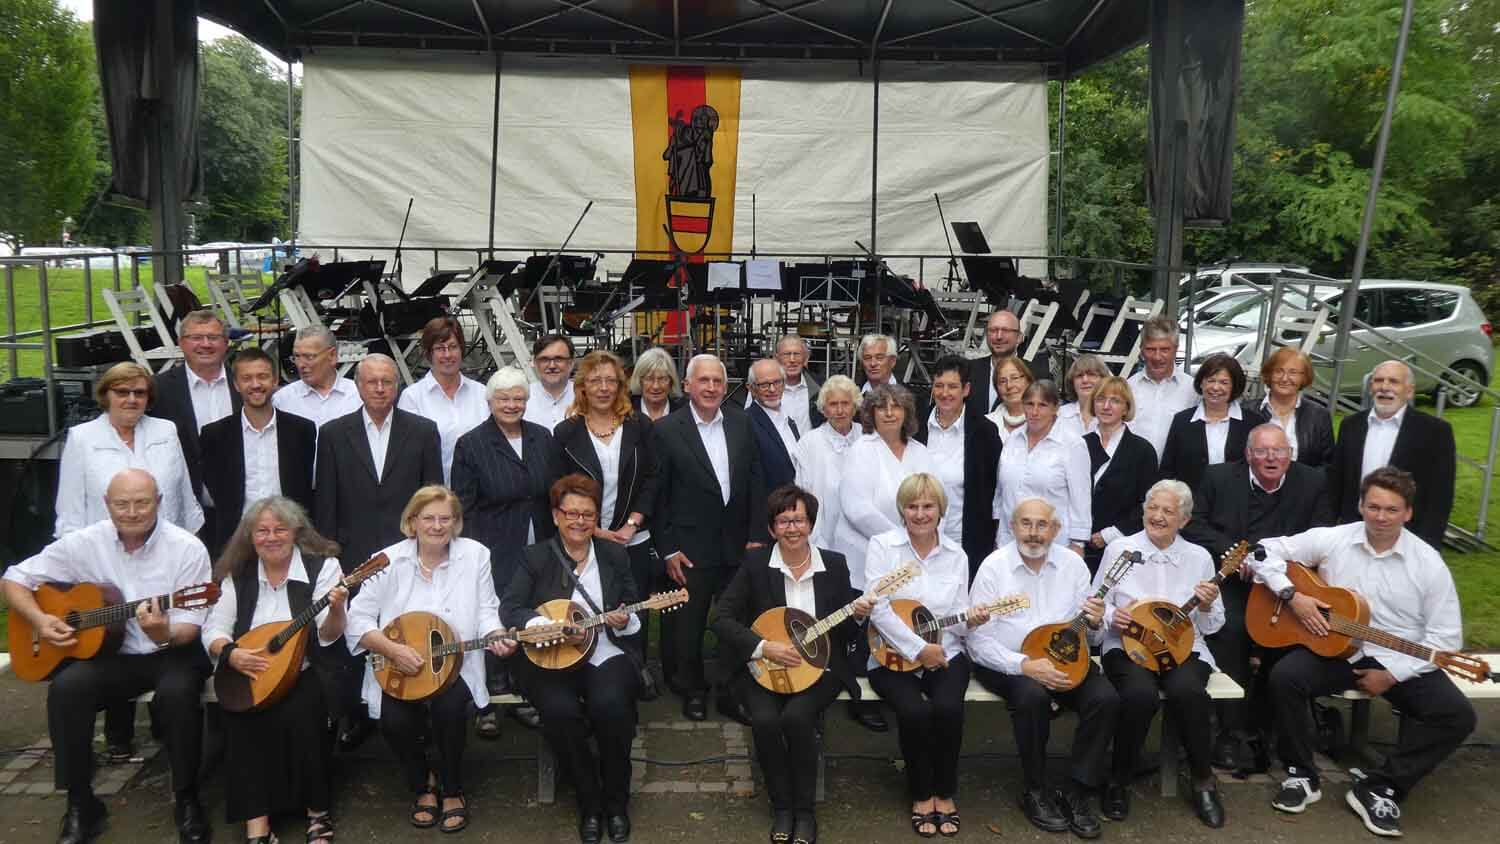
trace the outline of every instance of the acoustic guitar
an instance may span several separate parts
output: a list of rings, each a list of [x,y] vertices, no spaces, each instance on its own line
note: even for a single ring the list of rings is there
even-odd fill
[[[1009,595],[950,615],[938,617],[922,604],[911,599],[898,599],[890,601],[890,607],[900,621],[929,644],[939,644],[944,628],[968,622],[969,616],[982,609],[986,610],[993,616],[1008,615],[1030,607],[1029,597],[1023,594]],[[878,664],[890,670],[900,672],[912,672],[922,667],[920,662],[905,659],[880,633],[874,624],[869,624],[867,634],[870,652]]]
[[[249,630],[234,642],[237,648],[263,657],[271,664],[252,678],[231,667],[228,659],[220,659],[213,678],[216,697],[223,710],[236,713],[259,711],[269,708],[286,696],[296,684],[307,652],[309,635],[302,635],[307,626],[332,602],[327,594],[315,601],[289,621],[270,622]],[[390,563],[387,554],[380,553],[339,580],[338,585],[351,589],[384,571]]]
[[[1132,618],[1121,637],[1123,650],[1137,664],[1157,674],[1169,671],[1186,661],[1191,655],[1195,637],[1195,627],[1189,616],[1201,603],[1195,595],[1180,606],[1167,601],[1157,600],[1137,600],[1123,610]],[[1250,550],[1249,542],[1242,540],[1223,554],[1221,567],[1211,581],[1216,586],[1237,572]]]
[[[562,624],[539,625],[528,628],[510,628],[468,640],[459,640],[449,625],[434,613],[414,610],[396,617],[383,628],[384,635],[394,643],[410,646],[423,658],[423,665],[416,675],[407,675],[397,669],[393,662],[380,654],[371,653],[365,658],[385,694],[404,701],[422,701],[443,692],[456,681],[460,674],[465,654],[504,640],[516,641],[540,646],[562,641],[569,632]]]
[[[1077,687],[1087,675],[1091,661],[1086,632],[1088,625],[1085,614],[1081,610],[1071,621],[1042,625],[1032,630],[1023,641],[1022,652],[1029,659],[1046,658],[1069,679],[1063,690],[1070,690]],[[1099,588],[1092,597],[1101,599],[1126,576],[1132,567],[1142,561],[1142,555],[1137,551],[1128,551],[1121,554],[1108,568]]]
[[[172,609],[195,610],[212,606],[220,598],[220,586],[211,582],[180,589],[168,595],[124,601],[118,588],[109,584],[84,583],[74,584],[44,584],[32,593],[43,613],[59,618],[75,631],[75,644],[65,648],[51,645],[20,613],[9,612],[8,629],[12,671],[22,680],[37,682],[49,679],[65,661],[89,659],[118,652],[124,640],[126,624],[133,619],[140,605],[155,600],[162,613]]]
[[[1462,652],[1438,650],[1369,626],[1370,609],[1365,599],[1353,590],[1329,586],[1311,570],[1295,562],[1288,562],[1286,573],[1298,592],[1320,600],[1330,606],[1322,611],[1329,628],[1328,636],[1318,637],[1309,632],[1292,611],[1282,612],[1287,605],[1263,583],[1257,583],[1249,596],[1246,613],[1247,632],[1255,642],[1265,647],[1277,648],[1301,645],[1321,656],[1332,658],[1347,658],[1358,650],[1362,641],[1433,663],[1454,676],[1473,682],[1490,681],[1490,667],[1486,661]]]
[[[826,634],[853,614],[853,601],[817,622],[806,612],[788,607],[778,607],[765,610],[753,622],[751,629],[765,641],[793,645],[803,661],[797,667],[787,667],[767,658],[750,661],[749,668],[752,678],[766,690],[780,694],[794,694],[805,690],[815,684],[826,671],[832,650]],[[920,571],[914,562],[909,562],[880,579],[864,597],[877,598],[886,597],[898,590],[915,578]]]
[[[536,609],[539,614],[566,627],[569,635],[581,635],[581,641],[574,643],[563,640],[530,647],[524,651],[528,659],[536,666],[551,670],[569,670],[588,660],[597,642],[599,628],[605,625],[606,613],[591,615],[576,603],[563,597],[546,602]],[[656,594],[643,601],[625,606],[618,610],[629,614],[652,609],[670,612],[688,601],[688,590],[678,589],[670,592]]]

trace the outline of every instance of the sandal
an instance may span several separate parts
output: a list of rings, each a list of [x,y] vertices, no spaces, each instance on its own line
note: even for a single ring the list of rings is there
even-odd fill
[[[501,728],[498,711],[492,709],[476,716],[476,733],[479,738],[486,740],[495,740],[501,737]]]
[[[466,800],[461,792],[449,795],[445,795],[444,799],[457,799],[463,802],[459,808],[442,810],[440,831],[444,833],[459,833],[468,826],[469,818],[469,813]],[[455,818],[459,820],[458,824],[450,826],[447,822]]]
[[[944,837],[954,837],[958,835],[960,831],[960,819],[958,811],[951,813],[936,812],[938,831]],[[949,825],[953,826],[952,832],[948,831],[942,828]]]
[[[913,831],[919,836],[925,838],[932,838],[938,835],[938,812],[923,813],[912,812],[910,818]],[[931,825],[932,831],[923,831],[922,827]]]
[[[247,844],[279,844],[279,840],[272,832],[265,835],[250,837],[247,838]]]
[[[307,816],[306,844],[327,844],[334,840],[334,823],[331,813],[326,811],[319,814]]]
[[[421,802],[427,796],[437,797],[436,789],[429,785],[423,788],[418,794],[411,810],[410,819],[412,826],[421,829],[427,829],[436,826],[439,820],[440,808],[439,804],[428,805]]]

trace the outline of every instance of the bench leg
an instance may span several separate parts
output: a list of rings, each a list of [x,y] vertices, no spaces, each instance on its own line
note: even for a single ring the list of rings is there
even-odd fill
[[[1359,699],[1351,701],[1351,719],[1349,741],[1349,747],[1354,756],[1369,763],[1373,761],[1368,743],[1371,714],[1371,699]]]
[[[537,799],[539,804],[550,805],[555,802],[557,773],[557,761],[550,745],[539,730],[537,736],[538,747],[537,756]]]
[[[1159,757],[1159,768],[1161,780],[1161,796],[1166,797],[1176,797],[1178,792],[1178,745],[1177,726],[1169,708],[1162,706]]]
[[[815,765],[816,774],[815,785],[815,802],[824,802],[826,798],[826,758],[824,751],[823,743],[820,739],[817,744],[817,753]]]

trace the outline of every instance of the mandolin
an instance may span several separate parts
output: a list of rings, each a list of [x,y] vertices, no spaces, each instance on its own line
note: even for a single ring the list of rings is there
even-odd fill
[[[1190,615],[1201,603],[1195,595],[1180,606],[1167,601],[1155,600],[1138,600],[1122,610],[1132,617],[1129,625],[1121,635],[1122,648],[1135,663],[1153,672],[1163,673],[1177,667],[1191,656],[1196,633]],[[1242,540],[1223,554],[1221,567],[1211,581],[1216,587],[1238,571],[1250,550],[1249,542]]]
[[[1264,647],[1276,648],[1300,645],[1321,656],[1332,658],[1347,658],[1358,650],[1363,641],[1432,663],[1456,677],[1478,683],[1490,681],[1490,666],[1483,660],[1463,652],[1437,650],[1369,626],[1370,608],[1364,598],[1352,590],[1327,585],[1315,572],[1295,562],[1288,562],[1286,573],[1298,592],[1323,601],[1330,607],[1322,611],[1330,631],[1327,636],[1319,637],[1309,632],[1292,611],[1282,612],[1286,605],[1263,583],[1257,583],[1249,596],[1246,613],[1246,627],[1252,639]]]
[[[423,657],[423,669],[414,675],[407,675],[398,670],[393,662],[380,654],[371,653],[365,658],[377,682],[387,695],[405,701],[422,701],[443,692],[460,676],[465,654],[504,640],[517,641],[540,646],[562,641],[569,632],[562,624],[551,624],[501,630],[469,640],[459,640],[449,625],[435,614],[422,611],[411,611],[398,616],[385,626],[381,632],[392,642],[410,646]]]
[[[1030,607],[1029,597],[1021,593],[1002,597],[992,602],[980,605],[949,615],[938,617],[918,601],[907,599],[891,600],[890,606],[902,623],[930,644],[939,644],[943,629],[957,624],[966,623],[970,615],[982,609],[994,616],[1008,615]],[[879,666],[898,672],[912,672],[922,667],[919,662],[905,659],[888,643],[872,623],[867,630],[870,652]]]
[[[1088,625],[1085,614],[1081,611],[1071,621],[1042,625],[1032,630],[1023,641],[1022,652],[1029,659],[1045,658],[1069,678],[1064,690],[1070,690],[1077,687],[1087,675],[1091,661],[1086,632]],[[1142,561],[1142,555],[1137,551],[1123,552],[1110,566],[1094,597],[1101,599],[1126,576],[1132,567]]]
[[[802,659],[800,666],[787,667],[766,658],[749,661],[751,677],[766,690],[780,694],[794,694],[808,689],[824,675],[831,655],[831,648],[827,633],[853,615],[853,601],[823,619],[816,621],[808,613],[789,607],[771,608],[761,613],[751,626],[752,631],[766,641],[793,645]],[[914,562],[908,562],[896,570],[882,577],[864,597],[876,598],[887,597],[914,579],[919,570]]]
[[[248,712],[266,710],[286,696],[297,683],[307,651],[310,635],[300,635],[308,626],[332,601],[328,594],[313,602],[292,620],[266,623],[249,630],[234,642],[237,648],[256,653],[269,661],[270,665],[254,677],[248,676],[230,666],[228,658],[220,660],[213,677],[215,694],[221,707],[228,712]],[[351,589],[384,571],[390,563],[385,553],[380,553],[342,578],[337,585]]]
[[[588,659],[596,645],[599,628],[605,625],[606,613],[591,615],[576,603],[563,597],[546,602],[536,609],[539,614],[566,627],[568,633],[582,638],[579,642],[554,641],[524,649],[527,658],[538,667],[553,670],[565,670],[572,669]],[[621,607],[618,611],[629,614],[652,609],[671,611],[688,601],[687,589],[678,589],[670,592],[656,594],[643,601]]]
[[[42,584],[33,594],[43,613],[59,618],[75,631],[75,643],[65,649],[52,645],[18,612],[9,612],[8,631],[12,671],[22,680],[37,682],[49,679],[66,660],[85,660],[117,652],[124,642],[126,623],[134,618],[138,608],[149,601],[156,601],[162,613],[172,609],[195,610],[211,607],[221,597],[219,584],[210,582],[180,589],[168,595],[124,601],[118,588],[110,584],[83,583],[75,584]]]

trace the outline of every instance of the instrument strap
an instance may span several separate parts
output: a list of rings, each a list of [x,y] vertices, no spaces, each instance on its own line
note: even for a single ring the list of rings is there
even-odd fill
[[[574,564],[564,551],[559,538],[555,535],[548,542],[564,573],[564,584],[573,588],[583,599],[593,613],[600,616],[605,614],[593,600],[581,583],[573,568]],[[600,579],[602,593],[602,572]]]

